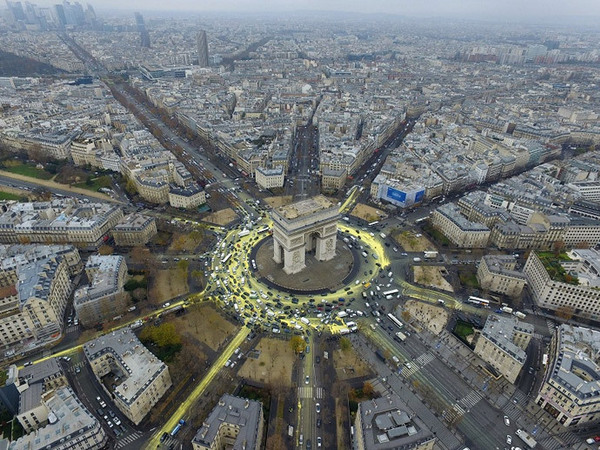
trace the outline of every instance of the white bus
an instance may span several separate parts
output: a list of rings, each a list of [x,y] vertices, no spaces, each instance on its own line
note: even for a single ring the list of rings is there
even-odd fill
[[[230,254],[226,255],[222,262],[223,264],[227,263],[227,261],[231,258],[232,254],[233,253],[228,253]]]
[[[470,296],[467,301],[470,303],[481,306],[485,307],[489,307],[490,301],[485,299],[473,296]]]
[[[262,233],[269,231],[269,226],[267,226],[265,227],[258,230],[257,229],[257,233],[261,234]]]
[[[397,289],[393,289],[388,291],[383,292],[383,296],[393,295],[398,294],[399,290]]]
[[[403,323],[396,317],[391,313],[388,313],[388,317],[399,329],[403,328]]]

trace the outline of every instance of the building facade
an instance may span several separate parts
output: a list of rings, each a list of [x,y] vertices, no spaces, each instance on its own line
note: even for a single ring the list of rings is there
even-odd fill
[[[482,289],[514,298],[520,298],[526,283],[526,278],[524,274],[516,269],[517,260],[513,256],[507,255],[485,255],[481,260],[477,272],[477,279]]]
[[[490,314],[484,327],[478,337],[474,352],[494,368],[497,372],[505,377],[510,383],[514,383],[520,372],[526,360],[526,349],[533,335],[534,328],[533,325],[521,322],[517,318],[510,316],[502,316],[495,314]]]
[[[540,390],[536,398],[536,403],[551,415],[560,423],[566,427],[591,423],[600,422],[600,367],[598,357],[600,353],[600,332],[592,329],[563,324],[557,328],[551,342],[548,354],[549,358]]]
[[[273,168],[267,168],[258,166],[255,171],[255,179],[257,184],[261,189],[282,188],[284,184],[285,178],[284,173],[284,169],[281,165]]]
[[[486,248],[490,235],[490,229],[485,225],[470,221],[462,216],[457,206],[453,204],[446,204],[436,209],[431,216],[431,225],[441,232],[456,246],[462,248]]]
[[[216,450],[226,448],[236,449],[255,450],[261,449],[264,423],[262,404],[256,401],[224,394],[208,416],[192,441],[193,450]]]
[[[157,233],[156,220],[152,217],[135,213],[124,217],[116,224],[112,231],[112,235],[117,246],[142,246],[148,243]]]
[[[99,383],[112,399],[119,410],[130,420],[135,424],[139,424],[172,385],[168,367],[143,346],[130,328],[116,331],[86,343],[84,347],[84,353]],[[107,375],[119,376],[119,382],[114,381],[112,388],[100,380]]]

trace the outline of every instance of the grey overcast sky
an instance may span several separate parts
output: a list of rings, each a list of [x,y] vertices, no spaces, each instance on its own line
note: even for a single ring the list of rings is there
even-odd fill
[[[589,19],[600,16],[600,0],[249,0],[82,0],[78,0],[82,4],[91,3],[98,12],[110,9],[145,12],[156,11],[225,12],[236,12],[269,13],[303,11],[334,11],[360,13],[377,13],[394,14],[410,17],[441,17],[466,18],[522,22],[523,21],[537,22],[556,21],[562,18],[582,18]],[[49,5],[63,2],[61,0],[32,0],[33,3]]]

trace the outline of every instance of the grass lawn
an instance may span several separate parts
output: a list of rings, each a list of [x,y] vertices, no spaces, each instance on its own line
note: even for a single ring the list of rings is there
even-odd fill
[[[19,200],[24,197],[10,193],[0,191],[0,200]]]
[[[91,179],[90,182],[86,182],[86,181],[72,185],[75,187],[88,190],[97,192],[101,188],[111,188],[112,184],[111,185],[111,180],[109,176],[102,176],[95,178]]]
[[[461,284],[468,287],[477,289],[480,287],[475,273],[471,272],[459,271],[459,273],[458,273]]]
[[[455,334],[460,337],[463,341],[467,342],[467,337],[473,334],[474,332],[473,326],[470,324],[459,320],[456,325],[454,331]]]
[[[5,171],[29,177],[47,180],[51,179],[53,176],[52,174],[42,169],[23,164],[12,166],[4,168]]]

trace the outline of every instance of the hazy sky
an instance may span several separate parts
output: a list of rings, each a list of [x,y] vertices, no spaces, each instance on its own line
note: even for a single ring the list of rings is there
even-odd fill
[[[169,0],[90,0],[89,2],[99,11],[113,8],[117,9],[147,11],[156,10],[201,11],[266,12],[315,10],[366,13],[390,13],[412,17],[416,16],[423,17],[447,16],[510,20],[512,18],[518,21],[524,19],[545,21],[562,17],[600,17],[600,0],[426,0],[422,1],[416,0]],[[32,3],[45,4],[59,3],[63,0],[33,0]],[[83,5],[87,4],[86,0],[79,0]]]

